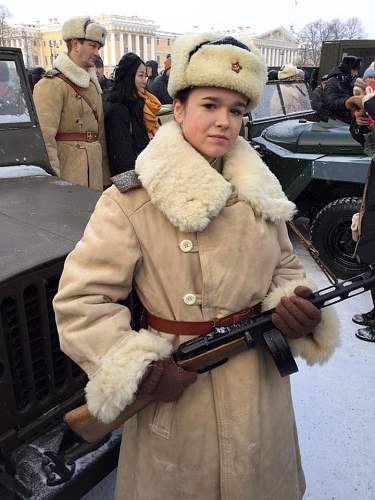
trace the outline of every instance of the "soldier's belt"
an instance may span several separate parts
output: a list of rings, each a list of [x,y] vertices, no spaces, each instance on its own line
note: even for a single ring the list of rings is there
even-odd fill
[[[55,137],[56,141],[77,141],[90,142],[94,142],[98,141],[99,137],[99,134],[94,132],[77,133],[75,132],[70,133],[68,132],[65,133],[63,132],[59,133],[57,133]]]
[[[261,313],[261,304],[259,303],[251,308],[230,315],[222,318],[216,318],[209,321],[191,322],[167,320],[153,315],[147,311],[145,311],[145,319],[148,326],[158,331],[179,335],[199,336],[207,334],[212,328],[219,326],[231,326],[241,321]]]

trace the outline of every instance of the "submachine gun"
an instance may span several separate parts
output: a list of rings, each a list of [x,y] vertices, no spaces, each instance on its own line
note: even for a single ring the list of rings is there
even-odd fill
[[[216,326],[206,335],[189,340],[181,344],[172,355],[177,365],[188,371],[195,371],[201,373],[211,370],[223,364],[236,354],[257,346],[268,349],[282,377],[286,376],[299,371],[297,365],[291,352],[287,341],[281,332],[276,329],[272,321],[273,309],[229,326]],[[139,411],[152,402],[152,398],[142,398],[127,406],[116,420],[108,424],[102,423],[89,413],[86,405],[76,408],[65,415],[64,419],[71,429],[89,442],[95,442],[122,424]],[[375,288],[375,264],[370,266],[370,270],[362,274],[312,293],[307,299],[318,308],[321,309],[355,296]]]

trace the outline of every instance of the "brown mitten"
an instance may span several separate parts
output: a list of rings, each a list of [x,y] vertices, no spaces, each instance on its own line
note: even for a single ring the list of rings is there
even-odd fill
[[[303,297],[308,297],[312,292],[308,287],[302,286],[298,286],[294,291],[295,295],[288,297],[282,297],[273,314],[272,315],[272,320],[276,327],[286,336],[292,338],[297,338],[305,336],[313,331],[316,326],[321,322],[321,311]]]
[[[362,101],[362,96],[350,96],[345,102],[345,107],[350,110],[359,110],[363,108]]]
[[[196,381],[197,377],[197,373],[193,372],[189,372],[177,366],[173,359],[169,357],[169,359],[152,363],[148,372],[140,385],[137,393],[139,397],[147,397],[151,396],[158,401],[173,401],[177,399],[188,386]]]

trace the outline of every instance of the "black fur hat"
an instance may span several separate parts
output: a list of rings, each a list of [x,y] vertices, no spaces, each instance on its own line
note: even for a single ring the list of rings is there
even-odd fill
[[[350,74],[351,70],[354,69],[360,69],[362,58],[350,55],[346,56],[344,56],[339,66],[340,70],[345,74]]]

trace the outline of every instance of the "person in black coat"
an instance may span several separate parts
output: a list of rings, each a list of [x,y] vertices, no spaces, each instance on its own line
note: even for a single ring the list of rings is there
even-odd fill
[[[136,159],[140,152],[146,147],[150,140],[144,121],[144,107],[145,101],[139,96],[140,86],[146,87],[146,72],[144,63],[139,56],[133,53],[127,53],[121,59],[115,71],[113,86],[104,103],[104,115],[108,156],[112,176],[129,170],[134,169]]]
[[[112,80],[106,77],[104,73],[104,65],[103,61],[100,56],[98,56],[95,62],[95,69],[97,77],[103,93],[105,93],[111,89],[112,85]]]
[[[329,117],[328,112],[324,100],[324,89],[327,81],[328,75],[322,76],[320,84],[317,86],[311,94],[311,103],[312,109],[316,110],[316,116],[318,121],[322,121],[327,122]]]
[[[151,83],[148,89],[153,95],[157,97],[161,104],[170,104],[174,101],[169,94],[167,88],[168,87],[169,75],[171,67],[171,58],[167,58],[164,62],[164,69],[163,73],[154,79]]]
[[[354,82],[358,75],[362,59],[354,56],[345,56],[339,66],[334,68],[328,75],[328,79],[324,91],[324,102],[330,118],[343,121],[344,122],[350,124],[352,118],[351,111],[346,106],[346,102],[348,98],[352,97]]]
[[[355,112],[356,118],[351,125],[350,130],[352,135],[355,140],[364,146],[365,150],[372,158],[365,187],[361,211],[361,215],[359,237],[356,247],[356,255],[360,262],[370,265],[375,263],[375,127],[370,125],[370,120],[362,115],[360,112]],[[357,331],[356,335],[359,339],[368,341],[375,342],[375,288],[371,292],[373,307],[371,311],[354,315],[352,319],[354,323],[365,326]],[[375,102],[375,96],[371,98]]]
[[[150,91],[150,86],[153,81],[157,78],[158,74],[158,65],[157,61],[153,60],[148,60],[145,65],[146,67],[146,72],[147,80],[146,89]]]

